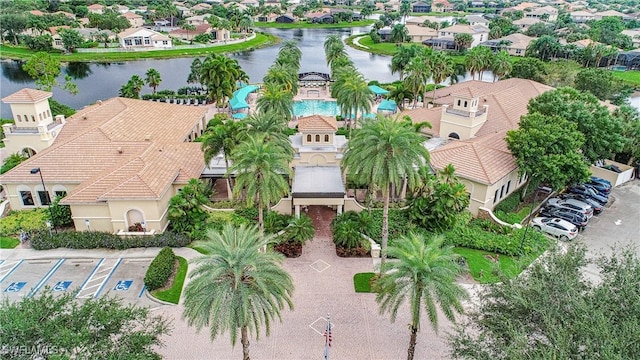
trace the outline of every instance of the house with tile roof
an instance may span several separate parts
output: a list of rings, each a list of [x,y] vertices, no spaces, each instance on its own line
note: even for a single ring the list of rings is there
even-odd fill
[[[160,103],[124,98],[114,98],[83,108],[66,120],[52,145],[44,149],[0,177],[0,182],[7,192],[12,210],[31,209],[49,205],[54,197],[63,196],[61,203],[70,206],[76,230],[87,230],[89,223],[92,230],[120,233],[127,232],[130,226],[141,223],[148,232],[163,232],[167,226],[167,212],[169,199],[192,178],[199,178],[205,166],[199,143],[191,142],[205,130],[207,121],[206,108]],[[23,90],[9,97],[12,102],[29,95],[41,100],[46,96],[33,90]],[[31,172],[37,167],[45,186],[43,187],[39,176]]]
[[[524,17],[524,18],[513,21],[512,22],[513,25],[515,25],[523,32],[527,31],[532,25],[539,23],[544,23],[544,21],[543,21],[538,18],[532,18]]]
[[[438,31],[434,29],[418,25],[408,24],[406,27],[408,31],[408,35],[412,42],[422,43],[423,41],[435,38],[438,36]]]
[[[131,29],[132,28],[138,28],[143,26],[144,24],[144,20],[142,16],[138,14],[131,11],[128,11],[121,15],[124,17],[129,21]]]
[[[556,20],[558,15],[558,10],[551,6],[545,6],[541,7],[537,7],[524,10],[524,14],[525,18],[530,18],[539,19],[552,22]]]
[[[151,48],[172,48],[172,42],[169,37],[154,30],[143,28],[128,28],[117,35],[120,41],[120,46],[124,48],[142,48],[146,47]]]
[[[89,14],[90,13],[99,14],[103,14],[104,12],[105,7],[103,5],[99,4],[94,4],[87,6]]]
[[[489,47],[493,51],[497,51],[506,50],[510,55],[515,56],[525,56],[526,50],[530,43],[538,38],[530,37],[520,33],[515,33],[507,36],[487,41],[480,44],[481,46],[485,46]]]
[[[470,195],[469,211],[476,216],[480,207],[492,209],[509,194],[523,185],[526,179],[520,176],[514,158],[507,147],[505,137],[508,130],[517,129],[521,116],[526,114],[529,100],[554,88],[529,80],[514,78],[491,83],[472,80],[436,90],[434,103],[436,107],[405,110],[399,116],[407,115],[416,123],[429,121],[433,128],[424,130],[433,138],[426,143],[431,153],[431,166],[439,171],[449,164],[453,165],[457,173]]]
[[[455,45],[454,40],[456,35],[463,33],[471,35],[473,40],[469,47],[472,48],[489,39],[489,28],[482,25],[469,25],[457,24],[439,30],[439,37],[423,42],[425,45],[433,47],[435,49],[454,49]]]

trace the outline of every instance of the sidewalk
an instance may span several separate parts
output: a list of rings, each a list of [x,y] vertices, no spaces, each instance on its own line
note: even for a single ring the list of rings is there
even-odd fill
[[[134,248],[123,250],[95,249],[74,249],[62,248],[47,250],[36,250],[28,248],[19,248],[13,249],[0,249],[0,259],[9,261],[22,259],[29,260],[42,259],[65,258],[69,259],[88,258],[154,258],[162,248]],[[174,248],[175,254],[189,260],[201,255],[198,252],[190,248],[184,247],[180,248]]]

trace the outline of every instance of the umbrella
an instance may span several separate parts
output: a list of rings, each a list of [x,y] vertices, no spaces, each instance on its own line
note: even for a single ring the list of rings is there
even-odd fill
[[[376,85],[370,85],[369,88],[375,95],[382,95],[389,94],[389,91],[386,90]]]
[[[245,113],[235,113],[231,116],[235,119],[243,119],[247,117],[247,114]]]

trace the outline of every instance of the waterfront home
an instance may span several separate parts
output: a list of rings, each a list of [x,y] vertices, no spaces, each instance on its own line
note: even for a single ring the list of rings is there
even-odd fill
[[[120,39],[120,46],[124,48],[172,48],[172,42],[169,37],[151,29],[141,28],[130,28],[118,34],[118,38]]]

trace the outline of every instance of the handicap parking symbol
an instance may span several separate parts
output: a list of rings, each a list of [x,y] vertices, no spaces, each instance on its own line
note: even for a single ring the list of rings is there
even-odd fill
[[[52,289],[52,291],[66,291],[69,287],[71,285],[72,281],[58,281]]]
[[[120,280],[116,285],[114,288],[115,291],[128,291],[133,282],[133,280]]]
[[[26,285],[27,282],[13,282],[3,291],[6,292],[13,293],[20,292],[22,288]]]

